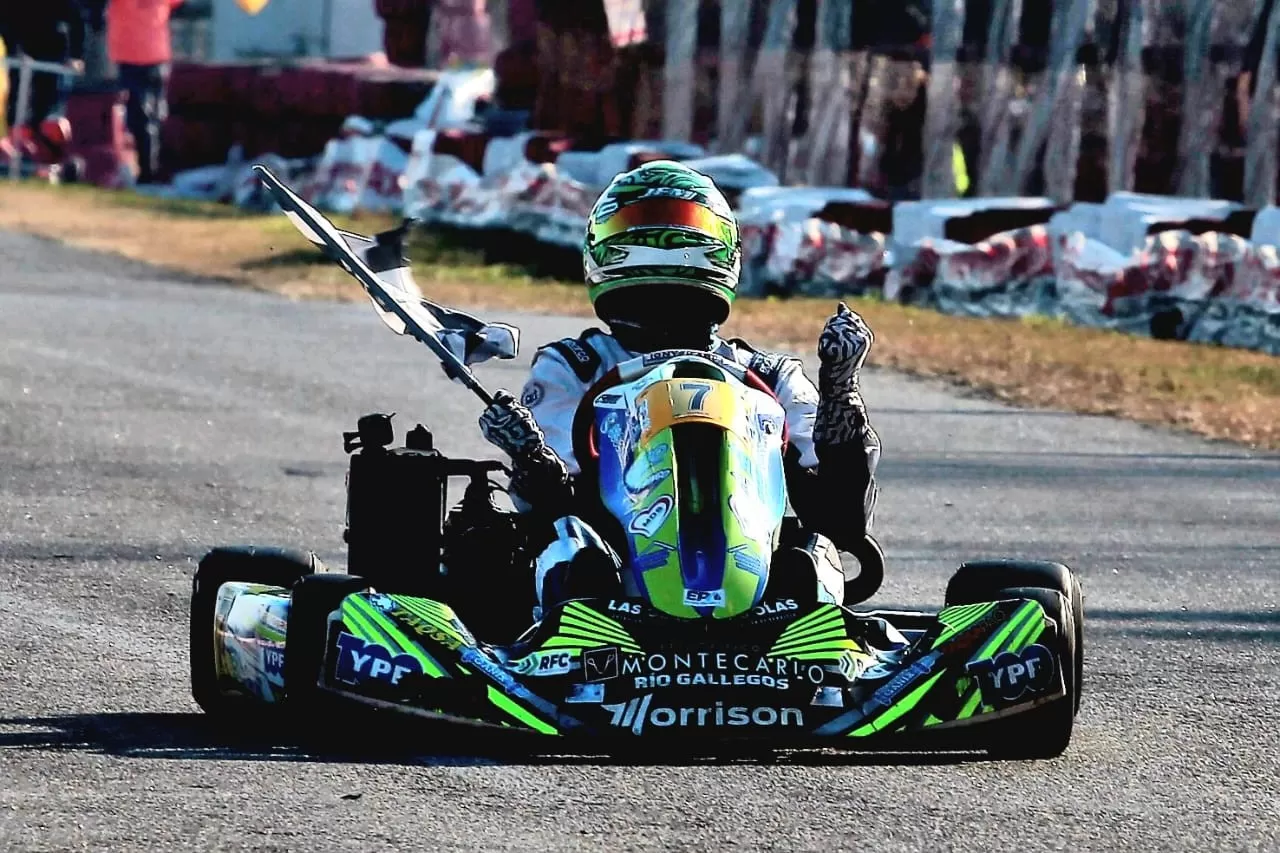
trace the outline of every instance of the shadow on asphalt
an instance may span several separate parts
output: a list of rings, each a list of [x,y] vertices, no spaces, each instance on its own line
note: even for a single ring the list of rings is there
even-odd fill
[[[1155,640],[1193,640],[1214,643],[1263,643],[1280,644],[1280,611],[1156,610],[1138,610],[1089,608],[1086,603],[1085,616],[1086,630],[1090,636],[1103,637],[1145,638]]]
[[[0,717],[0,750],[73,751],[146,759],[278,761],[293,762],[391,764],[429,766],[543,765],[716,766],[743,764],[766,766],[900,766],[949,765],[992,760],[979,752],[852,752],[829,749],[804,749],[730,745],[694,753],[686,747],[645,741],[586,751],[558,741],[550,752],[540,736],[427,722],[408,724],[394,720],[380,720],[374,728],[366,722],[334,720],[316,734],[300,735],[282,726],[249,721],[224,725],[201,713],[103,713],[36,717]]]

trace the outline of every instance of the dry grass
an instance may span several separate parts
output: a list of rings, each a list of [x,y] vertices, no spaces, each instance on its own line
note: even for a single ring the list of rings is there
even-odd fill
[[[1042,320],[1010,321],[955,317],[863,299],[856,304],[878,334],[872,361],[920,375],[942,377],[1010,402],[1123,417],[1280,450],[1280,359],[1245,351],[1151,340]],[[284,217],[243,214],[220,205],[161,201],[82,188],[0,184],[0,226],[60,239],[74,245],[107,250],[179,270],[303,298],[361,299],[358,286],[301,241]],[[448,304],[590,316],[581,286],[570,283],[572,261],[553,253],[538,267],[509,261],[529,254],[530,247],[508,236],[465,244],[436,235],[417,237],[412,252],[417,278],[434,297]],[[755,339],[810,348],[832,301],[797,299],[739,302],[730,332]],[[386,218],[340,220],[342,226],[369,234],[390,224]]]

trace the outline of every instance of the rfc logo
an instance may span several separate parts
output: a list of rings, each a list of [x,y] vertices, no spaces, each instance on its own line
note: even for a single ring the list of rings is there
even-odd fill
[[[1034,695],[1048,692],[1055,684],[1054,655],[1043,645],[1033,644],[1018,653],[1005,652],[992,659],[970,663],[965,670],[977,677],[983,697],[994,706],[999,707],[1011,704],[1028,694]]]
[[[422,664],[414,657],[407,654],[394,654],[382,645],[369,643],[344,631],[338,638],[338,658],[335,668],[335,677],[338,681],[352,685],[357,685],[370,681],[376,681],[398,685],[406,674],[424,674]]]
[[[554,676],[566,674],[573,669],[573,654],[569,651],[541,651],[532,653],[515,662],[514,667],[516,672],[523,675],[540,676]]]
[[[615,647],[601,647],[583,651],[581,655],[585,683],[600,682],[617,678],[620,674],[619,649]]]

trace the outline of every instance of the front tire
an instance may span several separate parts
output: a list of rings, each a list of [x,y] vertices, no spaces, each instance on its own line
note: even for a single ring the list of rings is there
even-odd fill
[[[324,672],[326,649],[328,645],[328,618],[347,596],[370,588],[369,582],[362,577],[338,573],[301,577],[293,588],[290,616],[287,625],[284,666],[285,704],[291,715],[312,719],[320,715],[324,706],[324,695],[319,688]]]
[[[1075,639],[1076,632],[1067,600],[1058,591],[1032,587],[1013,587],[998,591],[997,598],[1014,598],[1036,600],[1059,627],[1059,634],[1052,649],[1055,660],[1063,675],[1065,691],[1063,696],[1007,719],[992,722],[986,748],[993,757],[1012,760],[1034,760],[1054,758],[1066,751],[1072,738],[1078,695],[1075,677],[1081,658]]]
[[[239,546],[216,548],[208,552],[200,561],[192,583],[189,636],[191,689],[194,700],[207,714],[219,716],[242,710],[249,706],[262,704],[241,696],[224,693],[219,683],[214,647],[214,625],[217,594],[224,584],[234,582],[253,583],[290,588],[302,577],[324,571],[324,566],[314,553],[274,548]]]
[[[945,602],[948,606],[1005,599],[1028,599],[1037,601],[1060,629],[1053,653],[1063,675],[1065,696],[1005,720],[994,721],[982,728],[986,749],[995,757],[1011,759],[1045,759],[1061,755],[1069,745],[1082,696],[1083,650],[1083,603],[1079,582],[1069,568],[1059,563],[1028,561],[1001,560],[970,562],[962,565],[948,584]]]
[[[1083,631],[1084,617],[1082,588],[1074,572],[1064,564],[1056,562],[1003,559],[995,560],[970,561],[961,565],[947,585],[945,602],[948,606],[995,600],[1000,590],[1017,587],[1031,587],[1055,590],[1064,596],[1069,603],[1075,635],[1076,662],[1074,668],[1074,711],[1079,712],[1082,696],[1084,640]]]

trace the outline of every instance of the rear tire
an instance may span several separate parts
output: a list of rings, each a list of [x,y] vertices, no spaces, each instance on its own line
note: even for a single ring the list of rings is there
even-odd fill
[[[362,577],[338,573],[304,576],[294,585],[289,619],[287,625],[284,666],[285,704],[291,715],[312,720],[323,714],[325,696],[319,689],[325,663],[324,657],[328,642],[328,617],[348,595],[369,589],[371,585]]]
[[[1083,633],[1084,618],[1082,589],[1078,579],[1069,567],[1058,562],[999,559],[967,562],[961,565],[948,583],[945,598],[946,606],[966,604],[997,599],[1001,590],[1016,587],[1032,587],[1057,591],[1067,599],[1074,627],[1074,639],[1076,660],[1074,668],[1074,709],[1078,714],[1082,696],[1084,640]]]
[[[282,549],[251,546],[214,548],[202,558],[193,579],[190,612],[190,675],[192,696],[198,705],[209,715],[224,715],[254,707],[264,707],[261,702],[241,696],[224,694],[219,684],[214,651],[214,620],[217,595],[222,585],[232,582],[254,583],[291,588],[300,578],[324,571],[324,566],[314,553]]]

